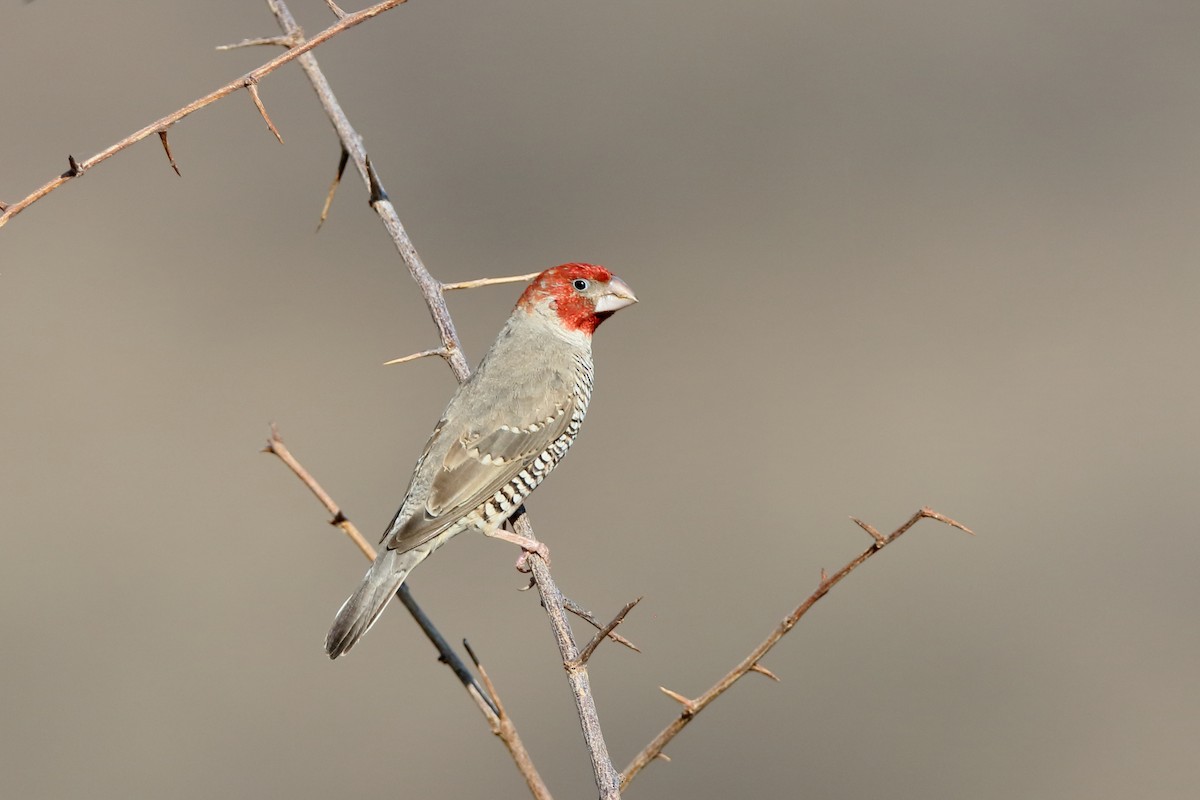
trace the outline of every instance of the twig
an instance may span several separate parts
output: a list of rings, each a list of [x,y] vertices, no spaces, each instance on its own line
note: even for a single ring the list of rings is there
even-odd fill
[[[485,278],[449,283],[443,283],[442,287],[444,291],[450,291],[477,288],[492,285],[522,282],[530,280],[540,273],[530,273],[523,275],[507,276],[503,277]]]
[[[247,80],[257,80],[307,53],[339,33],[406,2],[408,0],[385,0],[374,5],[345,16],[312,38],[295,45],[272,60],[200,98],[149,124],[82,162],[73,163],[71,170],[49,181],[24,198],[8,205],[0,214],[0,228],[25,209],[68,181],[125,149],[205,107],[245,87]]]
[[[613,631],[623,621],[627,615],[643,598],[639,597],[624,606],[610,622],[598,631],[590,642],[585,647],[578,658],[579,664],[587,663],[596,649]]]
[[[460,383],[468,378],[471,372],[445,301],[443,285],[428,272],[400,220],[365,149],[362,139],[347,118],[313,56],[309,53],[299,60],[346,150],[370,192],[370,203],[383,222],[410,274],[420,289],[446,352],[444,357]],[[602,800],[612,800],[620,795],[620,776],[613,766],[601,729],[585,665],[567,672],[593,768],[594,775]],[[529,561],[565,667],[576,660],[579,654],[563,606],[563,598],[543,559],[531,553]],[[282,0],[266,0],[286,34],[299,35],[300,28]],[[535,539],[527,515],[521,515],[513,524],[517,534]]]
[[[406,363],[426,357],[436,356],[447,357],[447,352],[444,347],[440,347],[415,353],[402,357],[383,362],[384,366]]]
[[[489,718],[492,732],[504,742],[519,770],[524,777],[531,792],[537,800],[551,800],[551,796],[523,745],[517,731],[500,699],[493,682],[468,641],[464,638],[463,645],[480,675],[482,681],[489,694],[495,702],[497,712],[495,716]]]
[[[928,508],[922,508],[889,536],[873,534],[874,544],[848,563],[833,576],[829,576],[822,570],[821,579],[816,590],[789,615],[744,659],[700,697],[691,699],[662,687],[663,692],[683,705],[685,709],[637,755],[622,773],[621,786],[623,790],[652,761],[661,755],[667,744],[702,711],[748,672],[760,672],[778,680],[775,675],[759,665],[759,661],[791,630],[810,608],[851,572],[884,547],[893,542],[922,518],[934,519],[972,534],[965,526]],[[875,530],[859,522],[869,532]]]
[[[595,616],[593,613],[581,606],[569,597],[564,596],[564,606],[569,612],[574,614],[590,624],[598,631],[604,627]],[[610,631],[608,637],[617,643],[622,645],[635,652],[641,653],[641,650],[629,640],[614,631]]]

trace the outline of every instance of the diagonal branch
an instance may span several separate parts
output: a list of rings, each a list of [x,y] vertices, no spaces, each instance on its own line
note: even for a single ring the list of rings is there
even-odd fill
[[[509,749],[511,756],[524,777],[531,792],[537,800],[551,800],[549,790],[541,779],[528,754],[523,748],[515,727],[505,708],[501,702],[489,675],[469,643],[464,638],[463,645],[478,671],[483,682],[489,693],[496,700],[497,712],[494,717],[489,717],[493,733],[501,739]]]
[[[551,796],[522,741],[515,725],[505,710],[494,685],[469,647],[468,652],[480,672],[483,684],[479,683],[433,623],[420,607],[406,584],[402,584],[396,595],[440,654],[438,659],[454,672],[485,718],[491,730],[502,742],[537,800],[551,800]],[[332,516],[330,523],[342,530],[369,560],[373,561],[376,555],[375,551],[332,498],[286,447],[275,425],[271,425],[271,435],[263,452],[277,456],[316,497]]]
[[[375,560],[376,552],[370,543],[366,540],[333,499],[292,454],[279,435],[277,427],[273,424],[271,428],[271,436],[262,452],[276,455],[315,496],[331,515],[330,524],[340,529],[370,562]],[[439,659],[453,670],[486,717],[494,716],[498,711],[498,706],[491,700],[444,638],[416,603],[406,586],[402,586],[398,596],[439,651]]]
[[[345,16],[312,38],[300,43],[263,65],[171,113],[149,124],[89,158],[77,163],[71,158],[71,169],[46,183],[24,198],[5,206],[0,214],[0,228],[23,210],[65,183],[134,144],[167,128],[193,113],[223,98],[255,83],[262,77],[299,58],[326,41],[344,31],[408,1],[406,0],[385,0],[362,10]]]
[[[313,56],[306,52],[300,59],[300,63],[336,130],[342,146],[348,153],[370,193],[370,203],[383,222],[410,274],[420,289],[442,342],[445,358],[460,383],[466,380],[471,372],[445,301],[443,285],[431,275],[424,265],[401,222],[366,151],[361,137],[350,123]],[[593,767],[594,776],[602,800],[612,800],[620,796],[620,776],[613,765],[600,727],[594,699],[592,695],[586,665],[566,669]],[[566,618],[563,595],[556,585],[544,560],[531,554],[529,561],[565,667],[578,659],[579,651]],[[287,36],[302,36],[302,31],[282,0],[266,0]],[[530,539],[535,538],[527,515],[522,514],[514,523],[515,532]],[[355,16],[349,14],[342,22]]]
[[[928,508],[922,508],[890,535],[884,536],[860,521],[853,520],[872,535],[875,543],[830,577],[823,572],[817,589],[777,626],[751,653],[700,697],[691,699],[665,688],[659,689],[683,706],[683,711],[641,751],[625,769],[621,778],[621,789],[626,788],[639,773],[654,759],[662,756],[665,746],[705,708],[749,672],[758,672],[778,681],[776,676],[758,663],[798,622],[814,604],[827,594],[831,589],[869,558],[897,539],[922,518],[934,519],[974,535],[972,531],[961,524]]]

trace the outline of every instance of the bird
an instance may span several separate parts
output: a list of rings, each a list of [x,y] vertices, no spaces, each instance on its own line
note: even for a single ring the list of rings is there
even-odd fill
[[[562,459],[575,440],[585,416],[593,390],[592,334],[605,319],[638,301],[630,287],[602,265],[569,263],[544,270],[531,281],[479,366],[456,390],[417,461],[403,501],[380,541],[382,547],[359,587],[339,609],[325,640],[325,651],[332,660],[348,652],[376,621],[412,570],[433,552],[459,533],[472,530],[518,543],[537,551],[537,543],[500,529]]]

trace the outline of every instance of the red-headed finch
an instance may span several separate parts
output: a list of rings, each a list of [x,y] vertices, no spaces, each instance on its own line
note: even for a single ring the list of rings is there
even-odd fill
[[[382,548],[358,589],[341,607],[326,638],[325,650],[332,659],[350,650],[379,616],[413,568],[452,537],[469,529],[494,534],[567,453],[583,422],[593,387],[592,335],[598,325],[618,310],[638,301],[629,286],[602,266],[574,263],[547,269],[531,282],[479,367],[455,392],[417,462],[404,501],[381,540]]]

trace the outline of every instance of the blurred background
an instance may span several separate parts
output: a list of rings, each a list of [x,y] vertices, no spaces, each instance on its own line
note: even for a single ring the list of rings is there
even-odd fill
[[[527,272],[575,259],[610,265],[643,300],[600,331],[596,398],[577,448],[529,506],[564,591],[603,617],[645,594],[623,629],[643,654],[605,645],[592,661],[592,682],[618,769],[679,711],[658,686],[696,696],[731,667],[830,572],[870,544],[850,514],[889,532],[925,504],[974,528],[976,538],[927,521],[838,586],[765,661],[783,683],[751,675],[707,711],[628,790],[628,797],[1193,798],[1200,741],[1197,512],[1200,301],[1200,5],[1193,2],[438,2],[414,0],[315,51],[431,271],[445,281]],[[34,205],[0,231],[0,498],[4,512],[0,575],[0,795],[7,797],[526,797],[524,784],[462,690],[402,609],[393,608],[351,657],[331,664],[320,648],[328,624],[367,566],[298,481],[261,449],[273,420],[294,452],[373,540],[396,510],[416,457],[454,385],[437,359],[384,369],[382,361],[437,345],[422,301],[350,172],[322,231],[314,233],[339,146],[297,65],[263,80],[260,92],[286,142],[277,144],[244,93],[224,100],[172,129],[177,178],[152,137]],[[0,6],[0,199],[12,202],[81,159],[276,55],[262,48],[217,53],[213,46],[278,32],[262,2],[7,3]],[[416,572],[412,589],[450,640],[468,638],[484,659],[549,786],[560,797],[592,797],[591,772],[547,623],[505,544],[462,536]],[[484,352],[520,290],[501,285],[449,297],[472,363]],[[291,8],[311,33],[332,21],[320,0],[294,0]]]

